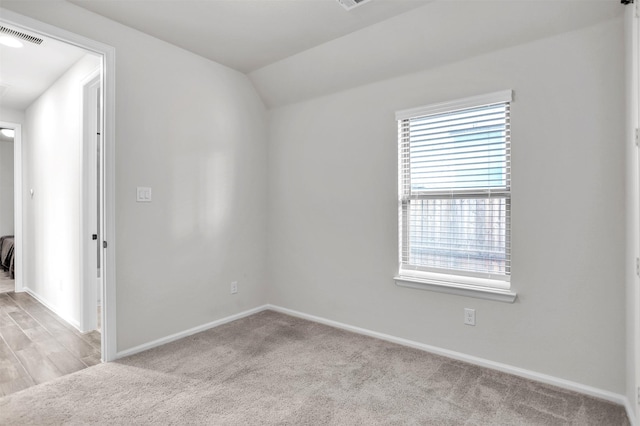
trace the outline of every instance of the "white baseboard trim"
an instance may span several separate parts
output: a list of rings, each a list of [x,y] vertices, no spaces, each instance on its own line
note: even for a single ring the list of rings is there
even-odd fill
[[[345,330],[409,347],[417,349],[499,371],[570,390],[619,404],[626,408],[627,413],[631,412],[629,403],[625,396],[608,391],[548,375],[505,364],[461,353],[382,333],[311,315],[274,305],[266,305],[267,309]],[[628,414],[633,425],[633,421]]]
[[[631,426],[638,426],[629,401],[625,396],[590,386],[513,366],[465,354],[378,332],[358,327],[316,316],[270,304],[267,304],[177,333],[116,353],[116,359],[136,354],[174,341],[266,310],[270,310],[292,316],[323,324],[348,331],[417,349],[499,371],[584,394],[618,404],[625,407]]]
[[[35,292],[28,288],[23,286],[23,291],[27,293],[41,304],[54,313],[81,333],[79,321],[69,317],[69,316],[55,308],[54,306],[43,297],[39,295]]]
[[[115,358],[118,359],[139,353],[180,339],[231,322],[257,313],[268,309],[266,304],[258,307],[245,311],[220,319],[180,332],[131,348],[122,351],[118,351]]]

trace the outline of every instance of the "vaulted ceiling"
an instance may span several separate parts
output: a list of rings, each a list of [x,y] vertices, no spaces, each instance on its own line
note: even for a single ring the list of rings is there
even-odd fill
[[[444,65],[455,61],[580,28],[622,15],[623,6],[616,0],[371,0],[348,12],[333,0],[49,0],[73,4],[247,74],[268,107],[276,107],[393,77]],[[63,47],[51,42],[51,53],[23,61],[24,66],[17,76],[9,64],[14,60],[11,53],[0,47],[0,81],[23,79],[38,70],[65,71],[83,51],[62,55]],[[36,86],[22,80],[20,86],[35,92]],[[9,106],[6,94],[0,101],[0,106]],[[65,56],[71,63],[54,65]]]
[[[335,0],[151,0],[132,0],[124,1],[102,0],[69,0],[70,2],[128,26],[242,72],[247,73],[345,35],[427,4],[433,0],[374,0],[347,11]]]

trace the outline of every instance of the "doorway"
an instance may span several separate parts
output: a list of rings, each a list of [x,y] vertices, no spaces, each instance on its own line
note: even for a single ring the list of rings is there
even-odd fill
[[[22,227],[21,204],[15,201],[19,196],[18,192],[21,185],[21,166],[16,167],[17,159],[21,159],[21,124],[12,122],[0,121],[0,205],[0,262],[0,292],[22,290],[21,258],[16,256],[16,241],[20,245],[22,236],[21,231]]]
[[[91,172],[96,179],[92,197],[85,197],[84,180],[78,179],[76,183],[81,188],[82,200],[82,239],[89,238],[93,245],[92,256],[85,255],[86,244],[81,244],[80,274],[87,285],[83,285],[80,297],[83,322],[85,316],[89,319],[89,312],[84,301],[91,299],[95,307],[100,302],[102,315],[98,319],[95,309],[92,316],[94,324],[100,324],[101,334],[101,361],[108,361],[116,359],[115,278],[115,217],[114,202],[115,176],[114,153],[114,99],[115,51],[111,47],[55,27],[9,11],[4,11],[0,24],[10,26],[17,30],[52,39],[80,48],[100,58],[96,106],[100,106],[95,116],[96,125],[101,137],[94,148],[97,152],[93,162],[95,173]],[[37,188],[31,188],[23,186],[20,192],[23,196],[22,207],[40,193]],[[92,270],[92,279],[84,280],[85,275],[89,269],[84,261],[92,258],[101,271],[98,278],[98,267]],[[23,257],[23,272],[29,268],[28,263],[34,260],[30,257]],[[94,230],[90,235],[85,235],[87,222],[92,222]],[[92,220],[86,219],[91,209],[95,212]],[[27,290],[32,281],[28,280],[24,289]],[[34,136],[28,133],[28,138]]]
[[[0,245],[0,261],[5,273],[2,288],[3,292],[9,290],[18,292],[23,291],[22,280],[22,203],[17,201],[22,187],[22,177],[21,168],[15,166],[21,162],[22,154],[22,124],[0,120],[0,137],[3,145],[11,144],[2,148],[4,152],[1,161],[3,169],[3,181],[10,181],[12,188],[2,183],[2,204],[9,204],[10,211],[3,211],[2,229],[0,233],[0,237],[3,241]],[[3,236],[13,236],[11,251],[7,253],[8,246]],[[6,168],[10,169],[11,176],[6,176]],[[3,219],[10,215],[10,220]]]

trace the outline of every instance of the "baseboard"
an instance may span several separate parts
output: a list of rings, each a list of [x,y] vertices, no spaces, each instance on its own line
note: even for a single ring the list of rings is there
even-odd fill
[[[266,304],[252,309],[217,320],[180,332],[122,351],[117,352],[115,359],[117,359],[132,355],[160,346],[200,332],[205,331],[230,322],[249,316],[268,309]]]
[[[49,302],[44,298],[39,295],[35,292],[28,288],[23,286],[23,291],[27,293],[41,304],[54,313],[70,325],[80,332],[81,332],[80,327],[80,323],[76,320],[63,313],[58,310]]]
[[[624,406],[626,410],[631,426],[637,426],[636,420],[629,401],[625,396],[590,386],[525,369],[477,357],[454,351],[362,328],[270,304],[267,304],[174,334],[116,353],[116,359],[136,354],[224,324],[264,311],[269,310],[304,319],[341,329],[428,352],[525,378],[595,397]]]
[[[267,305],[267,309],[345,330],[417,349],[499,371],[540,382],[588,395],[624,406],[629,414],[631,411],[630,406],[625,396],[608,391],[548,375],[501,363],[429,345],[358,327],[316,316],[273,305]],[[632,426],[634,419],[629,415]]]

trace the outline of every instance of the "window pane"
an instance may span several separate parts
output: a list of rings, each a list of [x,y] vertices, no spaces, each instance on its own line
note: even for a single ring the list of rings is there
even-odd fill
[[[408,229],[409,249],[405,263],[428,268],[444,269],[501,275],[509,274],[509,237],[506,230],[510,206],[509,199],[503,197],[487,199],[442,199],[412,200],[408,205]]]
[[[459,109],[460,102],[455,101],[456,110],[416,116],[404,113],[399,121],[399,144],[400,246],[401,269],[509,280],[510,272],[510,105],[508,101]],[[438,105],[434,110],[443,111]],[[426,107],[417,110],[430,110]]]
[[[509,177],[507,139],[508,126],[505,103],[410,119],[409,131],[410,171],[411,192],[421,192],[462,189],[501,188],[507,187]]]

